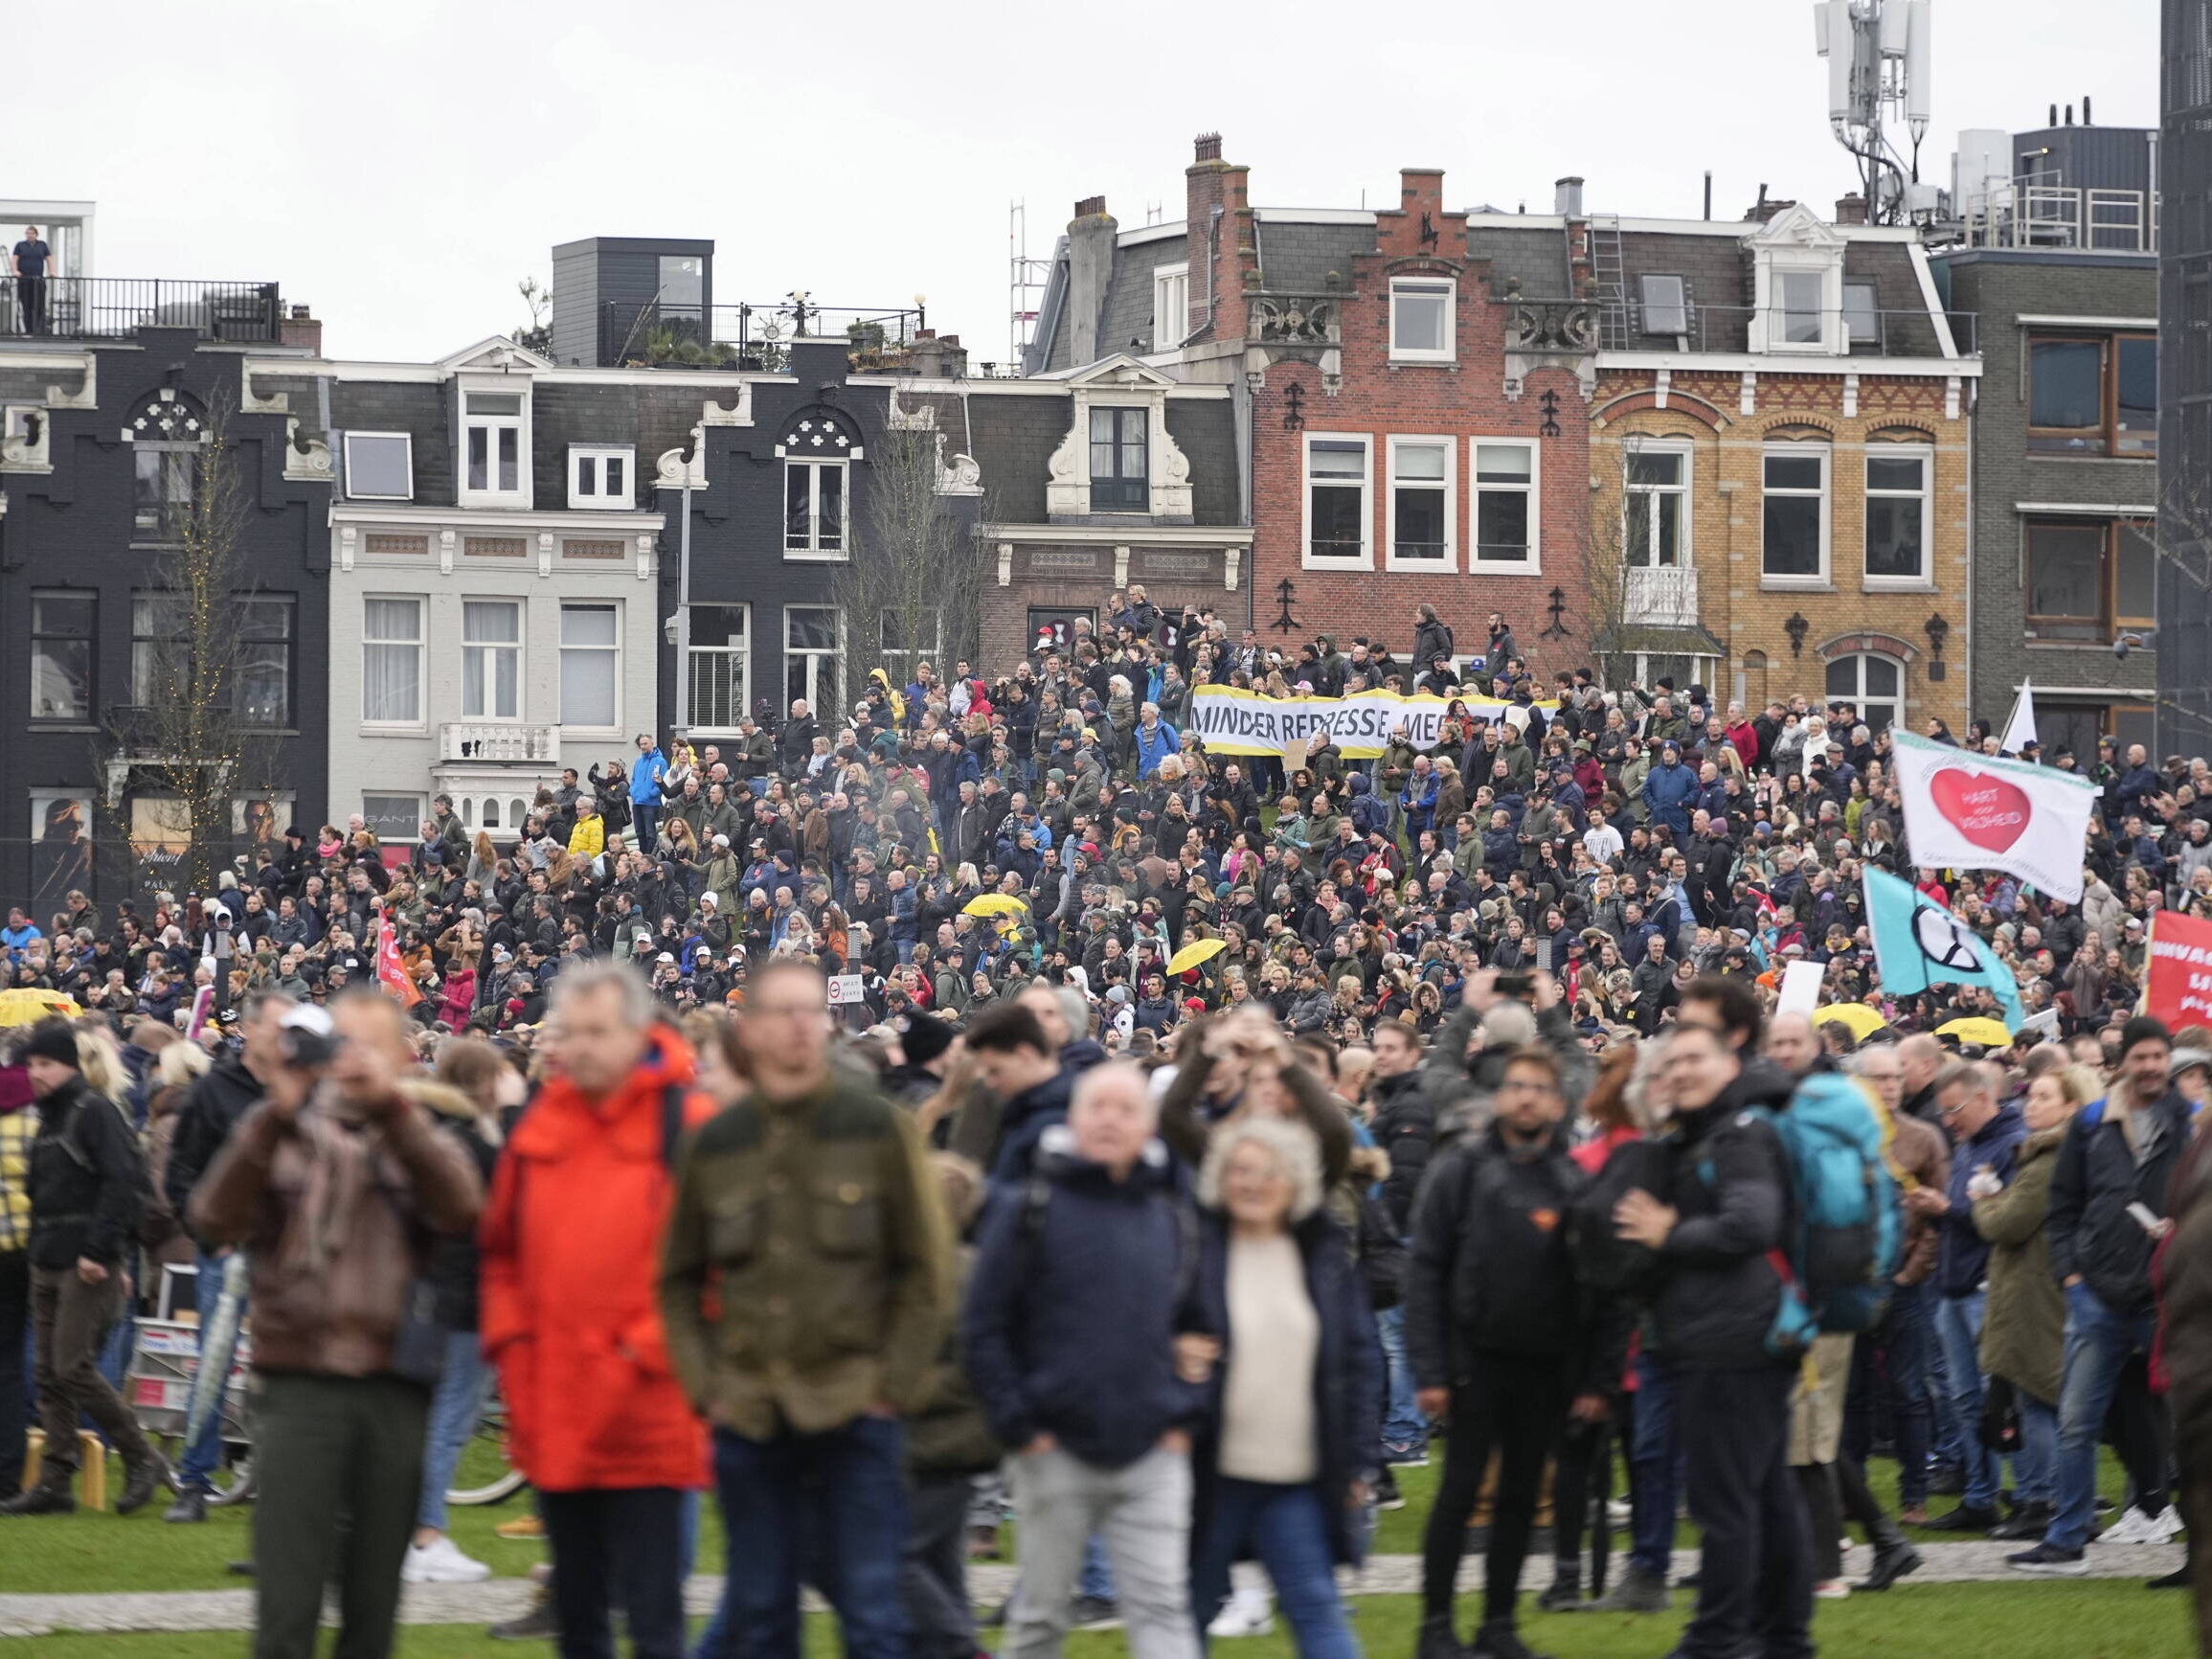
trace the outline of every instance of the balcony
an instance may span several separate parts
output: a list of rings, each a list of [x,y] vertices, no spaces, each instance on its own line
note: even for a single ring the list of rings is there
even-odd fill
[[[1696,626],[1699,621],[1697,570],[1689,566],[1630,567],[1626,570],[1623,589],[1622,623],[1631,625]]]
[[[895,368],[921,336],[926,315],[921,307],[894,309],[817,307],[801,298],[774,305],[704,306],[656,301],[644,304],[611,302],[601,304],[598,331],[598,363],[607,366],[686,367],[779,373],[788,365],[789,347],[795,339],[845,340],[855,369]]]
[[[526,724],[508,722],[471,721],[440,724],[440,757],[444,763],[547,766],[559,764],[561,726],[554,724]]]
[[[1931,312],[1921,308],[1891,310],[1852,307],[1831,310],[1721,306],[1695,303],[1660,307],[1613,300],[1600,306],[1608,349],[1632,352],[1759,352],[1778,357],[1834,358],[1973,356],[1975,352],[1975,314],[1969,311]],[[1952,351],[1946,353],[1934,324],[1938,315],[1948,319]]]
[[[2089,189],[2060,184],[2053,173],[2028,173],[1970,193],[1960,205],[1964,239],[1967,246],[1998,249],[2049,249],[2149,255],[2157,251],[2161,204],[2159,193],[2119,189]]]
[[[277,284],[145,279],[54,278],[44,282],[44,318],[34,320],[25,314],[21,279],[0,277],[0,339],[36,337],[78,340],[128,338],[150,329],[186,329],[208,340],[251,343],[280,343],[282,311]]]

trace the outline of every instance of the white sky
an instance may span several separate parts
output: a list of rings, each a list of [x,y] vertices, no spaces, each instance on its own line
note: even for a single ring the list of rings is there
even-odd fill
[[[1152,202],[1178,218],[1192,134],[1218,129],[1265,207],[1390,205],[1401,165],[1443,166],[1448,202],[1548,210],[1555,176],[1584,173],[1593,210],[1694,215],[1710,167],[1717,217],[1739,216],[1765,181],[1773,194],[1831,204],[1855,176],[1825,125],[1825,82],[1807,0],[1577,0],[1566,5],[1290,0],[1260,6],[1170,0],[1015,7],[962,0],[931,9],[861,0],[827,5],[379,0],[363,5],[108,0],[89,55],[80,8],[20,7],[9,45],[37,89],[0,157],[0,197],[96,199],[98,275],[273,280],[324,319],[329,353],[363,358],[433,358],[523,321],[517,279],[549,276],[552,244],[593,234],[713,238],[718,301],[773,301],[796,285],[828,306],[899,306],[926,293],[933,326],[960,334],[978,360],[1005,356],[1008,200],[1030,203],[1029,252],[1048,255],[1076,198],[1100,193],[1124,226],[1142,224]],[[1934,120],[1922,176],[1945,182],[1957,129],[2040,126],[2049,104],[2092,97],[2100,125],[2156,121],[2156,0],[1934,0]]]

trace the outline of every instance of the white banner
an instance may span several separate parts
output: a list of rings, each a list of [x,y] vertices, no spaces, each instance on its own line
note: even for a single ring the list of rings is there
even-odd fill
[[[1894,734],[1894,757],[1911,855],[1921,868],[1998,869],[2020,877],[2048,896],[2078,903],[2083,891],[2085,841],[2089,815],[2101,788],[2083,777],[2032,763],[1984,757],[1906,733]]]
[[[1209,753],[1278,756],[1292,742],[1331,738],[1345,760],[1379,758],[1402,728],[1412,747],[1423,751],[1436,746],[1452,700],[1431,695],[1403,696],[1388,692],[1365,692],[1339,698],[1311,696],[1275,697],[1232,687],[1205,685],[1192,689],[1186,729],[1199,735]],[[1497,698],[1459,698],[1469,718],[1496,721],[1517,706]],[[1554,702],[1533,705],[1547,715],[1558,707]]]

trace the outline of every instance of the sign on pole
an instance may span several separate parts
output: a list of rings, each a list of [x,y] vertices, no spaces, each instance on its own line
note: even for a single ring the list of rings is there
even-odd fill
[[[863,976],[855,973],[830,976],[828,980],[827,1003],[832,1008],[861,1004],[865,999]]]

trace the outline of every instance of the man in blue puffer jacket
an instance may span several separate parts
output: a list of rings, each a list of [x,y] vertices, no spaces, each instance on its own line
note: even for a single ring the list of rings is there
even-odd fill
[[[657,820],[663,798],[663,782],[668,770],[667,761],[650,734],[640,734],[635,741],[639,757],[629,770],[629,791],[634,837],[637,849],[648,852],[655,851]]]
[[[1019,1450],[1014,1481],[1022,1520],[1023,1579],[1008,1617],[1003,1652],[1011,1659],[1058,1654],[1087,1534],[1095,1526],[1111,1556],[1131,1651],[1139,1659],[1197,1659],[1199,1650],[1188,1604],[1188,1535],[1192,1500],[1189,1433],[1204,1412],[1204,1388],[1178,1373],[1177,1338],[1209,1334],[1195,1289],[1196,1219],[1166,1148],[1153,1139],[1156,1114],[1140,1070],[1110,1062],[1089,1070],[1076,1084],[1067,1125],[1046,1132],[1032,1178],[1001,1186],[985,1217],[960,1334],[968,1374],[999,1441]]]
[[[1696,775],[1682,763],[1681,745],[1670,738],[1662,746],[1659,763],[1649,770],[1642,786],[1642,795],[1652,825],[1665,824],[1670,830],[1678,846],[1685,841],[1689,831],[1689,807],[1700,792]]]

